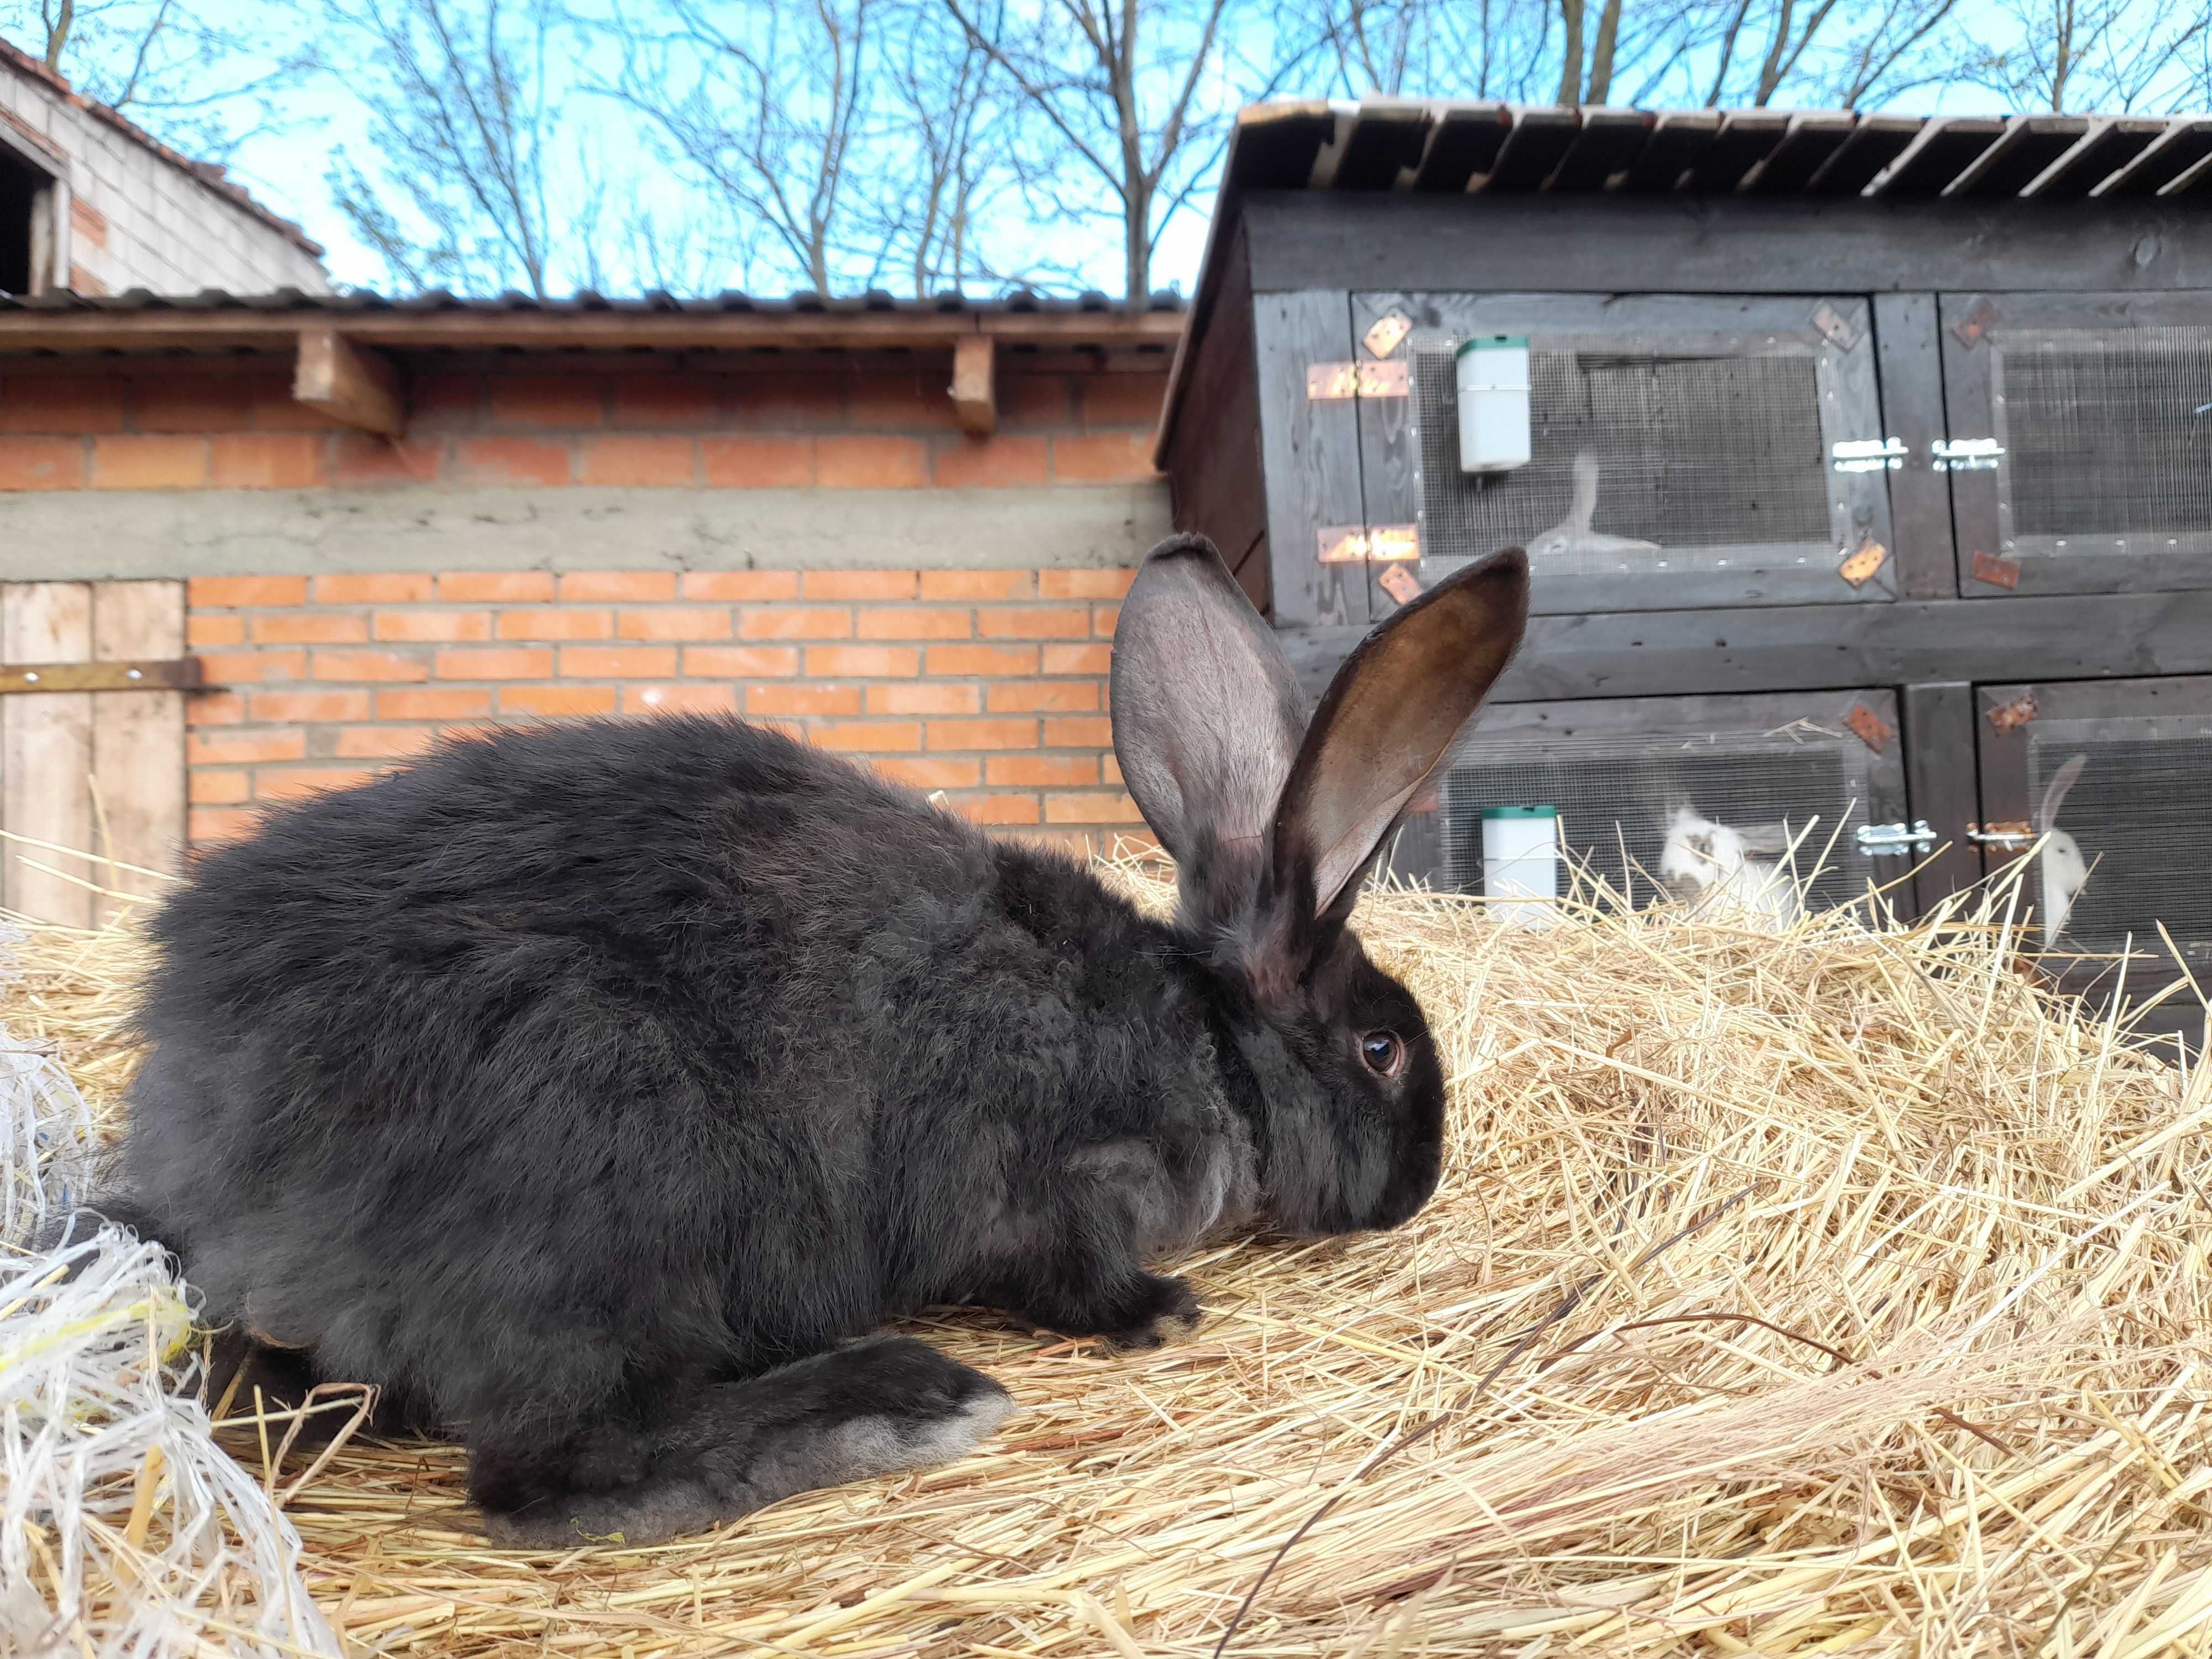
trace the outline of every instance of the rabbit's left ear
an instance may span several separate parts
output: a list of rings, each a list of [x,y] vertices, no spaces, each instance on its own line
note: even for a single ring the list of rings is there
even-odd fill
[[[2047,786],[2034,827],[2039,832],[2047,832],[2055,827],[2057,817],[2064,799],[2085,767],[2087,756],[2077,753],[2062,765]]]

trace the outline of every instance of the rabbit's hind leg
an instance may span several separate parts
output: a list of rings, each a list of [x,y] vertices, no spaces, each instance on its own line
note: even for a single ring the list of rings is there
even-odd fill
[[[634,1431],[609,1428],[570,1437],[561,1452],[535,1457],[472,1443],[471,1490],[484,1508],[486,1531],[495,1543],[526,1548],[570,1548],[586,1541],[638,1547],[706,1529],[798,1493],[951,1461],[973,1449],[1014,1407],[998,1383],[912,1338],[873,1339],[823,1353],[743,1382],[714,1384],[665,1402],[664,1419]]]

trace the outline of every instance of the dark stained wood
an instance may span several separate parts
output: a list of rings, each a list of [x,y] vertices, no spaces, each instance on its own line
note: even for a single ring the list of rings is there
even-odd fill
[[[1972,684],[1961,681],[1911,684],[1904,688],[1902,704],[1903,736],[1911,817],[1926,820],[1937,837],[1939,849],[1923,855],[1925,861],[1914,877],[1915,894],[1922,913],[1982,878],[1982,854],[1965,834],[1967,824],[1983,821],[1976,775],[1975,702]]]
[[[1887,474],[1895,571],[1900,596],[1911,599],[1953,598],[1958,592],[1958,562],[1953,539],[1949,475],[1932,470],[1932,445],[1947,435],[1938,310],[1933,295],[1881,294],[1872,301],[1884,432],[1902,441],[1910,453],[1902,467]]]
[[[1387,190],[1395,185],[1402,169],[1419,167],[1429,135],[1432,118],[1425,110],[1414,106],[1363,110],[1353,125],[1335,168],[1331,186],[1338,190]]]
[[[2120,167],[2135,159],[2166,129],[2166,122],[2148,118],[2124,118],[2109,121],[2083,142],[2035,191],[2036,200],[2057,200],[2083,198]]]
[[[1311,401],[1305,395],[1306,369],[1313,362],[1351,360],[1355,349],[1348,295],[1339,289],[1263,295],[1253,305],[1273,617],[1279,625],[1368,623],[1370,614],[1365,565],[1321,562],[1319,533],[1323,527],[1364,525],[1357,399]]]
[[[1214,541],[1257,607],[1265,612],[1271,603],[1257,381],[1248,263],[1241,224],[1231,234],[1211,327],[1196,341],[1175,422],[1163,447],[1161,464],[1170,480],[1176,528],[1202,532]]]
[[[2000,118],[1953,118],[1929,125],[1922,137],[1899,161],[1882,186],[1884,195],[1900,200],[1936,198],[1954,183],[1980,155],[2003,137],[2007,123]]]
[[[1418,475],[1419,442],[1413,430],[1414,400],[1410,397],[1359,400],[1358,409],[1363,493],[1370,524],[1416,524],[1422,507]],[[1355,333],[1364,333],[1375,319],[1396,310],[1412,317],[1417,309],[1413,296],[1397,295],[1360,295],[1352,296],[1352,325]],[[1387,567],[1369,565],[1370,614],[1379,618],[1396,610],[1398,602],[1376,584]]]
[[[1588,191],[1601,189],[1612,176],[1631,167],[1644,148],[1656,119],[1650,112],[1630,109],[1594,108],[1583,112],[1582,130],[1549,179],[1547,188],[1560,191]]]
[[[1813,113],[1797,117],[1786,136],[1747,180],[1743,187],[1754,195],[1798,193],[1850,137],[1856,128],[1855,118],[1847,113]]]
[[[1534,192],[1549,177],[1577,139],[1580,125],[1578,112],[1570,108],[1539,108],[1519,111],[1511,134],[1497,159],[1482,189],[1488,193]]]
[[[1468,198],[1276,193],[1249,198],[1244,205],[1256,292],[1328,287],[1352,290],[1646,292],[1724,294],[1939,292],[1963,286],[1962,276],[1984,290],[2141,292],[2212,288],[2212,216],[2182,203],[1826,200],[1632,196],[1531,198],[1486,192]]]
[[[2082,139],[2092,125],[2086,117],[2043,116],[2018,118],[2011,123],[2002,137],[1959,177],[1952,191],[1960,196],[2015,196]]]
[[[1713,142],[1690,170],[1686,186],[1695,194],[1717,195],[1734,191],[1752,169],[1775,150],[1788,131],[1791,118],[1783,112],[1764,110],[1729,112]]]
[[[1708,152],[1720,131],[1722,116],[1716,111],[1673,112],[1661,117],[1620,188],[1636,193],[1662,193],[1673,191],[1684,174]]]
[[[1909,146],[1920,130],[1920,123],[1913,118],[1878,116],[1863,118],[1836,154],[1808,180],[1808,191],[1821,196],[1838,198],[1856,197]]]
[[[1512,117],[1510,108],[1502,103],[1452,109],[1436,125],[1413,187],[1419,191],[1451,193],[1463,192],[1471,177],[1489,173],[1511,131]]]
[[[1257,106],[1240,112],[1233,143],[1233,174],[1224,180],[1223,190],[1264,190],[1300,188],[1308,184],[1321,149],[1334,140],[1338,118],[1324,102]]]
[[[2100,199],[2118,200],[2152,197],[2212,153],[2212,120],[2197,120],[2172,128],[2163,139],[2148,148],[2105,187]]]

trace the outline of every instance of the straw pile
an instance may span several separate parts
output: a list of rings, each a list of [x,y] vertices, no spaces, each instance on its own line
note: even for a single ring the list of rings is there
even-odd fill
[[[1420,993],[1448,1052],[1455,1100],[1448,1171],[1437,1202],[1397,1234],[1320,1243],[1244,1240],[1186,1263],[1211,1316],[1190,1343],[1135,1359],[951,1313],[915,1327],[1009,1384],[1024,1409],[987,1451],[950,1468],[792,1501],[714,1535],[660,1548],[533,1557],[491,1551],[471,1528],[454,1449],[353,1442],[288,1498],[312,1593],[352,1651],[1198,1656],[1235,1655],[1862,1653],[2136,1656],[2212,1649],[2211,1071],[2170,1067],[2122,1031],[2052,1001],[2020,970],[2001,900],[1945,927],[1875,932],[1840,914],[1769,935],[1718,912],[1592,910],[1537,933],[1502,927],[1461,898],[1389,891],[1370,898],[1363,925],[1373,952]],[[114,1034],[138,956],[131,933],[33,935],[0,1020],[51,1045],[104,1111],[131,1066]],[[231,1436],[258,1477],[267,1441]],[[1121,877],[1156,896],[1155,874],[1128,866]]]

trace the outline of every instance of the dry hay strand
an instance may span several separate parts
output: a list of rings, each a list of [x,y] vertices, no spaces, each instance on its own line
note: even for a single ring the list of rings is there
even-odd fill
[[[1541,932],[1499,927],[1474,899],[1378,890],[1360,920],[1372,953],[1420,994],[1445,1053],[1453,1098],[1446,1175],[1435,1202],[1397,1233],[1333,1242],[1237,1239],[1184,1262],[1210,1315],[1192,1341],[1134,1359],[950,1311],[909,1324],[1008,1384],[1024,1409],[987,1449],[950,1468],[791,1500],[710,1535],[649,1550],[586,1547],[557,1558],[494,1551],[471,1528],[456,1449],[349,1442],[312,1480],[283,1469],[313,1595],[354,1652],[1120,1656],[1235,1655],[1927,1653],[2121,1658],[2212,1648],[2212,1460],[2206,1442],[2212,1070],[2166,1064],[2122,1025],[2054,999],[2021,971],[2006,891],[1907,930],[1836,913],[1770,934],[1716,911],[1571,905]],[[131,1066],[118,1019],[143,957],[127,927],[90,938],[35,929],[0,1019],[51,1042],[106,1108]],[[1158,904],[1159,872],[1129,862],[1115,876]],[[276,1454],[249,1435],[232,1442],[257,1474]]]

